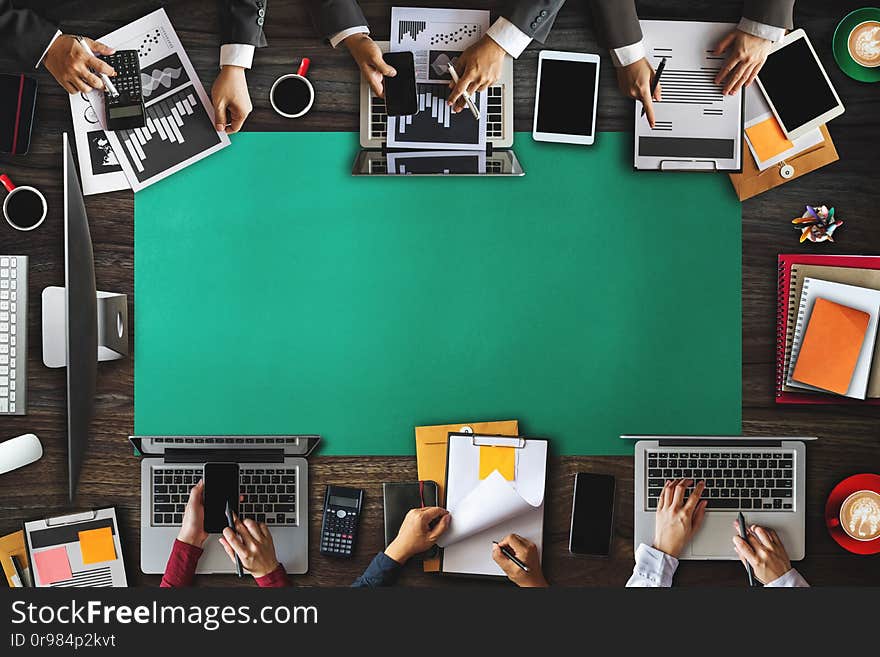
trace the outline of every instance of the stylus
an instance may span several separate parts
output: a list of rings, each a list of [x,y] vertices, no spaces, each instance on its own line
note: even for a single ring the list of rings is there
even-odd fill
[[[657,69],[651,84],[650,91],[651,96],[653,99],[653,96],[659,83],[661,76],[666,64],[666,56],[661,61]],[[643,105],[641,116],[645,116],[646,111]]]
[[[117,97],[119,96],[119,92],[115,87],[108,76],[104,73],[98,73],[107,90],[112,96]],[[90,56],[95,57],[94,53],[90,48],[82,36],[78,36],[75,38]]]
[[[506,547],[500,545],[497,541],[493,541],[493,544],[497,545],[502,553],[506,557],[510,560],[525,572],[529,572],[529,567],[527,566],[520,560]]]
[[[228,527],[235,531],[232,512],[228,500],[226,503],[225,513]],[[243,578],[243,567],[240,559],[233,549],[235,560],[236,573],[239,578]]]
[[[747,540],[746,524],[743,513],[739,511],[738,518],[738,523],[740,536],[743,540]],[[754,574],[753,569],[750,563],[746,562],[746,566],[750,588],[755,586]]]
[[[463,96],[471,112],[478,121],[480,120],[480,114],[479,110],[469,94],[467,92],[463,92]],[[459,81],[457,73],[451,63],[448,63],[448,70],[453,81],[456,85]]]

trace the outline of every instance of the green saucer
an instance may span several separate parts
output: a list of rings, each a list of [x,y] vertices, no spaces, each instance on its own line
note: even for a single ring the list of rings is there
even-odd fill
[[[839,23],[834,33],[832,45],[834,57],[839,67],[845,74],[854,79],[863,82],[875,82],[880,81],[880,67],[869,68],[862,66],[852,59],[848,49],[848,38],[851,31],[856,25],[865,21],[872,20],[880,21],[880,8],[866,7],[851,12]]]

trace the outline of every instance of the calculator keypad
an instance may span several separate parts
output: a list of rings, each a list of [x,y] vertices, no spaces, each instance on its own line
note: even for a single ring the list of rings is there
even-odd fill
[[[142,93],[138,55],[136,50],[122,50],[110,55],[103,56],[102,59],[115,69],[116,76],[111,79],[120,96],[115,97],[105,91],[105,99],[109,106],[129,105],[142,102]]]
[[[325,512],[321,541],[320,552],[324,555],[350,557],[353,553],[358,517],[357,512],[333,508],[329,508]]]

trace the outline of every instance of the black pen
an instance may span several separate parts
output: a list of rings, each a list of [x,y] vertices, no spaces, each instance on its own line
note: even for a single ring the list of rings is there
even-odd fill
[[[747,540],[747,535],[745,519],[743,513],[739,511],[738,517],[738,521],[740,537],[744,540]],[[746,560],[746,566],[750,588],[755,586],[755,582],[753,569],[750,563]]]
[[[235,531],[233,517],[229,502],[227,499],[225,513],[228,527]],[[235,558],[236,573],[239,578],[243,578],[243,569],[241,561],[237,553],[233,550]]]
[[[18,582],[18,587],[26,587],[27,583],[22,570],[15,555],[10,555],[10,559]],[[13,584],[15,581],[13,578]]]
[[[655,92],[660,80],[661,76],[666,64],[666,57],[663,57],[656,71],[653,79],[651,84],[650,91],[651,98],[653,98]],[[646,111],[643,102],[643,108],[640,116],[645,116]]]
[[[500,545],[497,541],[493,541],[493,544],[497,545],[502,553],[506,557],[514,563],[521,569],[525,572],[529,572],[530,570],[528,566],[527,566],[512,553],[507,547]]]

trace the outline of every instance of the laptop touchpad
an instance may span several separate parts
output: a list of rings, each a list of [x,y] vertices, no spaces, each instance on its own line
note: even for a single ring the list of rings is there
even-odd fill
[[[737,559],[732,540],[733,535],[732,514],[718,514],[708,513],[704,523],[692,541],[691,555],[696,558],[704,557]]]

